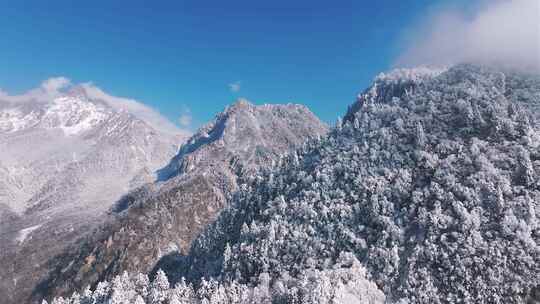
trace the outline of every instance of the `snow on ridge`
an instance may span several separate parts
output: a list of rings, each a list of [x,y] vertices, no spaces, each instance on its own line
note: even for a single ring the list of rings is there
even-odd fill
[[[391,70],[385,73],[381,73],[375,77],[374,81],[376,82],[397,83],[405,81],[411,81],[417,83],[436,77],[444,72],[448,70],[448,67],[436,67],[420,66],[413,68],[399,68]]]
[[[44,115],[44,121],[47,121],[53,127],[57,127],[63,130],[66,135],[74,135],[90,129],[102,122],[109,117],[110,111],[101,106],[95,104],[81,99],[66,96],[55,99]]]
[[[94,103],[79,97],[67,96],[63,96],[54,99],[49,103],[38,106],[30,110],[19,107],[11,107],[0,110],[0,132],[12,133],[38,126],[48,129],[60,128],[66,136],[75,135],[90,129],[101,123],[110,117],[112,110],[102,105]]]

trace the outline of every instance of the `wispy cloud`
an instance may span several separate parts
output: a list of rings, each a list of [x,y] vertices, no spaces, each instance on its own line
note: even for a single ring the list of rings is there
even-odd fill
[[[171,134],[183,133],[186,132],[180,129],[156,110],[136,100],[128,98],[113,96],[108,94],[98,87],[91,83],[85,83],[80,85],[80,86],[84,88],[86,94],[90,99],[101,100],[117,110],[123,110],[144,121],[157,130]]]
[[[12,104],[30,102],[41,102],[43,103],[50,102],[55,98],[64,94],[71,88],[75,86],[82,88],[89,99],[96,100],[100,100],[114,109],[119,110],[123,110],[144,121],[157,130],[163,132],[170,134],[182,134],[187,135],[189,132],[179,128],[173,123],[163,116],[156,110],[136,100],[128,98],[114,96],[107,93],[92,83],[86,83],[74,85],[67,77],[54,77],[46,80],[38,87],[19,95],[10,95],[6,92],[0,89],[0,101],[7,102]]]
[[[238,81],[231,83],[228,85],[231,92],[236,93],[240,91],[241,89],[241,81]]]
[[[71,85],[71,81],[68,78],[64,77],[53,77],[44,81],[41,85],[41,87],[44,91],[52,93],[56,93],[65,88]]]
[[[407,41],[406,50],[399,58],[396,65],[401,66],[409,66],[422,64],[443,65],[452,64],[460,62],[472,62],[488,64],[493,63],[533,70],[540,70],[540,0],[494,0],[482,2],[477,8],[473,14],[468,14],[458,9],[448,7],[435,9],[433,14],[413,29],[410,34],[405,37]]]
[[[178,119],[178,124],[179,122],[180,126],[185,127],[185,128],[190,127],[193,119],[190,109],[186,107],[187,108],[184,108],[181,114]]]
[[[71,81],[64,77],[52,77],[42,82],[39,87],[30,90],[22,94],[18,95],[11,95],[7,92],[0,89],[0,100],[5,102],[12,103],[35,102],[48,102],[54,98],[60,95],[63,90],[71,85]]]

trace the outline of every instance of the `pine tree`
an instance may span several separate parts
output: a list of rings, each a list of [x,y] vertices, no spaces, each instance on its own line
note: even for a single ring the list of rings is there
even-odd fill
[[[158,270],[154,279],[151,285],[149,296],[150,304],[160,304],[165,303],[170,287],[169,282],[165,273],[161,270],[162,269]]]

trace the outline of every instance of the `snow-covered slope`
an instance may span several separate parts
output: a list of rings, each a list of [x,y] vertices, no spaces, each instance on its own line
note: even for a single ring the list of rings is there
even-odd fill
[[[32,276],[33,270],[42,268],[45,260],[56,254],[69,242],[87,232],[89,228],[99,223],[107,211],[123,194],[146,183],[153,182],[157,177],[156,171],[165,165],[177,151],[178,147],[187,136],[180,131],[176,134],[165,133],[155,129],[145,121],[125,111],[116,109],[101,100],[88,98],[83,87],[75,87],[70,90],[47,100],[19,100],[15,102],[0,100],[0,204],[6,212],[0,213],[0,221],[5,220],[3,215],[10,216],[10,226],[2,226],[0,242],[0,277],[5,278],[0,284],[0,297],[15,296],[24,288],[27,279]]]

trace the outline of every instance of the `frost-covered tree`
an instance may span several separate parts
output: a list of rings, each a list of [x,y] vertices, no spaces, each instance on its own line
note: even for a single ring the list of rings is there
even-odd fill
[[[164,272],[160,269],[157,273],[151,285],[149,293],[149,304],[160,304],[165,303],[168,296],[170,285],[167,277]]]
[[[99,304],[105,304],[110,294],[111,289],[110,288],[110,284],[106,281],[102,282],[99,282],[95,290],[92,295],[92,296],[94,303]]]
[[[136,291],[135,286],[131,280],[127,272],[124,272],[122,275],[115,277],[112,283],[111,298],[111,304],[126,304],[134,302],[138,295]]]
[[[140,273],[136,275],[134,283],[135,290],[141,297],[143,299],[147,298],[149,294],[149,288],[150,282],[148,276],[145,274]]]

